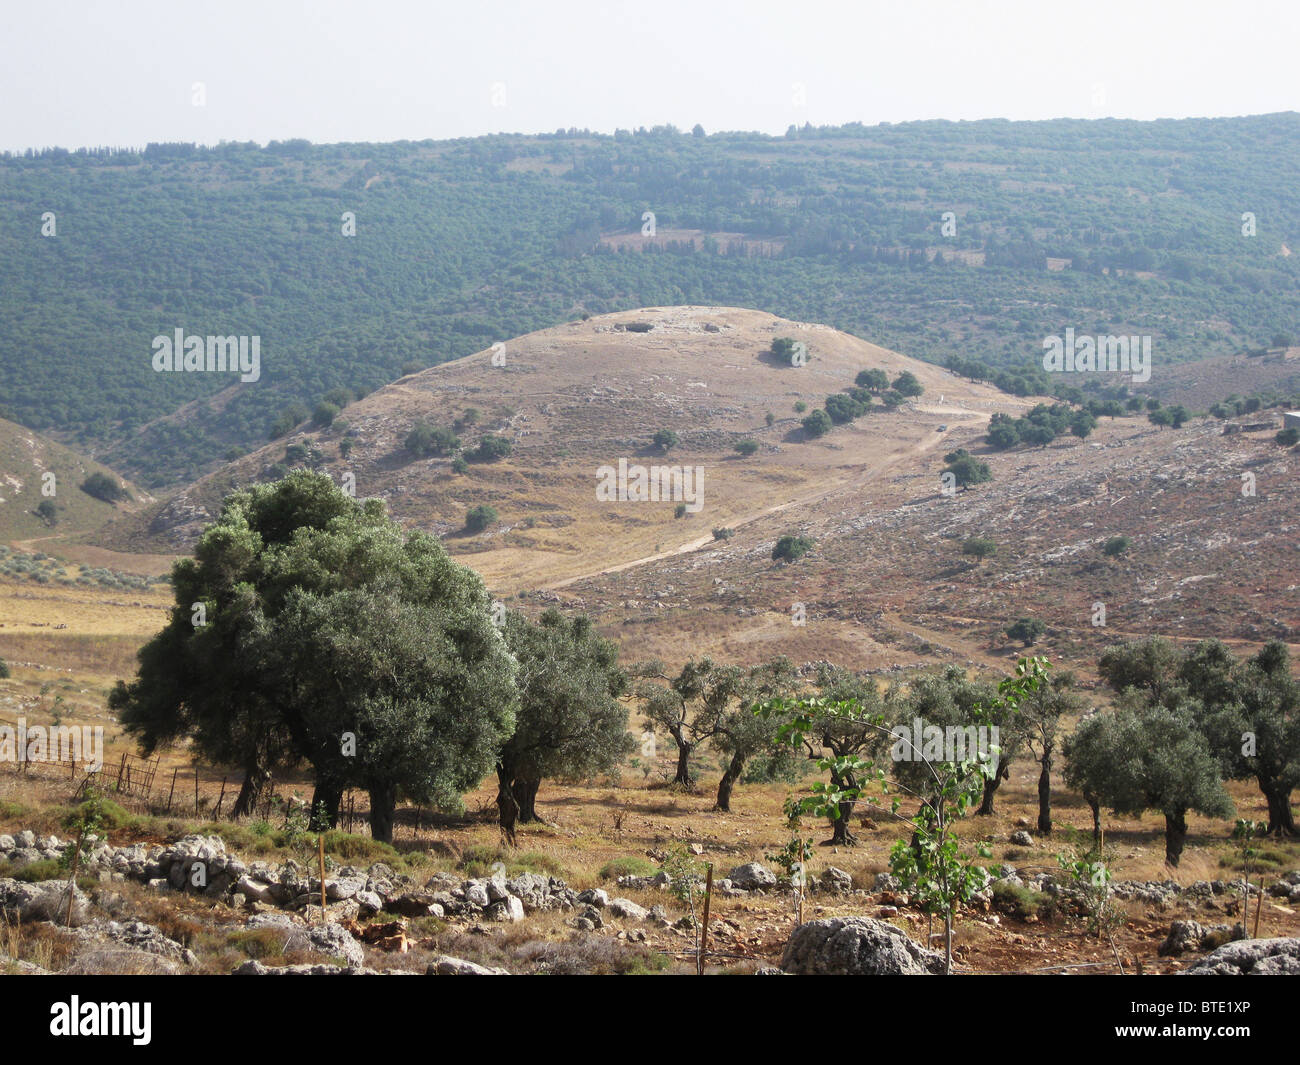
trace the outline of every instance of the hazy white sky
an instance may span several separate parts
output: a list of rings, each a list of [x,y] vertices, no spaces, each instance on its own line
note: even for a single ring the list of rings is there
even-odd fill
[[[141,145],[149,141],[269,140],[303,136],[314,141],[424,139],[577,126],[602,131],[660,124],[782,133],[791,123],[879,122],[925,118],[1178,117],[1300,110],[1300,84],[1294,50],[1300,38],[1300,5],[1293,0],[1206,2],[1202,0],[1012,0],[948,2],[941,0],[639,0],[470,0],[455,4],[434,0],[216,0],[5,0],[0,12],[0,150],[44,146]],[[193,105],[195,82],[202,82],[206,103]]]

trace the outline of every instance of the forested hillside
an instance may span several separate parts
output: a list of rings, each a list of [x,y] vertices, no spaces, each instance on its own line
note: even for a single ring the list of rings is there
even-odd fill
[[[980,360],[1005,370],[1000,383],[1017,391],[1042,390],[1042,337],[1065,329],[1154,335],[1156,365],[1269,345],[1300,331],[1300,286],[1293,249],[1300,238],[1300,114],[1175,122],[939,122],[790,130],[785,137],[660,129],[599,136],[581,132],[392,144],[153,145],[142,151],[42,152],[0,159],[0,415],[73,443],[151,488],[186,481],[302,420],[329,394],[335,408],[401,375],[573,317],[650,305],[727,303],[831,325],[919,358]],[[155,373],[151,342],[175,332],[261,337],[261,380],[243,384],[231,373]],[[1243,235],[1244,213],[1255,216],[1256,235]]]

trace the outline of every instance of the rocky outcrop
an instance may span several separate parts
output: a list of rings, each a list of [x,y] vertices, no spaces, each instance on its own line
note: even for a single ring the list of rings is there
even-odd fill
[[[725,879],[735,888],[741,891],[749,891],[770,889],[775,887],[778,881],[775,874],[758,862],[751,862],[731,870]]]
[[[1217,949],[1179,975],[1300,975],[1300,938],[1291,937],[1233,942]]]
[[[69,886],[67,880],[53,880],[35,883],[28,883],[10,879],[0,879],[0,913],[23,922],[50,921],[62,924],[68,916]],[[89,912],[89,904],[85,894],[75,886],[70,919],[67,923],[75,927],[86,922]]]
[[[835,917],[806,923],[796,928],[786,945],[781,964],[783,972],[796,975],[940,975],[944,968],[943,957],[916,944],[900,929],[882,921],[860,917]]]
[[[1245,929],[1242,923],[1231,924],[1220,924],[1207,927],[1194,920],[1181,920],[1172,922],[1169,934],[1158,950],[1159,956],[1178,956],[1185,953],[1209,949],[1220,946],[1226,942],[1245,938]]]
[[[430,963],[426,970],[426,975],[510,975],[507,970],[499,968],[490,968],[462,959],[446,956],[441,956]]]

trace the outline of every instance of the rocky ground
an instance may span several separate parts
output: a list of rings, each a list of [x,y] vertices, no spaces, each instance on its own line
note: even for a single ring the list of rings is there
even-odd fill
[[[167,844],[88,842],[79,861],[78,882],[70,901],[67,873],[57,878],[0,878],[0,969],[22,973],[178,973],[222,971],[245,975],[341,973],[504,974],[534,972],[670,970],[692,952],[697,921],[668,873],[619,876],[613,887],[576,890],[559,878],[532,872],[466,878],[443,870],[419,881],[380,862],[361,868],[334,864],[322,882],[294,859],[277,864],[240,859],[220,837],[191,835]],[[718,908],[710,928],[721,965],[741,972],[923,974],[942,970],[942,957],[914,941],[922,919],[895,877],[879,873],[869,888],[855,888],[852,874],[831,865],[807,891],[811,919],[782,937],[753,937],[749,952],[735,950],[740,913],[791,911],[796,899],[792,885],[759,862],[747,862],[713,883]],[[1168,881],[1114,881],[1111,906],[1141,906],[1160,914],[1185,913],[1171,922],[1157,954],[1168,959],[1209,953],[1186,971],[1300,973],[1300,936],[1247,941],[1240,917],[1243,884],[1221,880],[1180,884]],[[1017,924],[1031,927],[1053,914],[1081,918],[1089,908],[1083,887],[1048,873],[1024,874],[1007,864],[998,867],[961,919],[991,928]],[[9,872],[43,874],[69,857],[73,842],[28,831],[0,835],[0,861]],[[1300,902],[1300,869],[1267,882],[1263,890],[1275,905]],[[1261,904],[1259,885],[1252,885],[1251,907]],[[820,918],[828,907],[850,912]]]

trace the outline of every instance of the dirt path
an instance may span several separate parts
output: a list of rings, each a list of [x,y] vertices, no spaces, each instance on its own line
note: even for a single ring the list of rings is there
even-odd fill
[[[963,419],[941,433],[936,432],[920,439],[913,446],[886,460],[866,474],[869,479],[876,479],[902,462],[937,449],[947,438],[955,427],[972,427],[982,424],[986,418],[967,410],[952,412]],[[587,579],[621,572],[652,562],[695,551],[715,542],[711,534],[690,541],[675,548],[568,578],[544,586],[546,590],[557,590]],[[829,488],[760,510],[732,521],[729,526],[733,529],[751,524],[765,517],[793,508],[815,504],[833,496],[850,487],[863,488],[870,482],[840,478]]]

